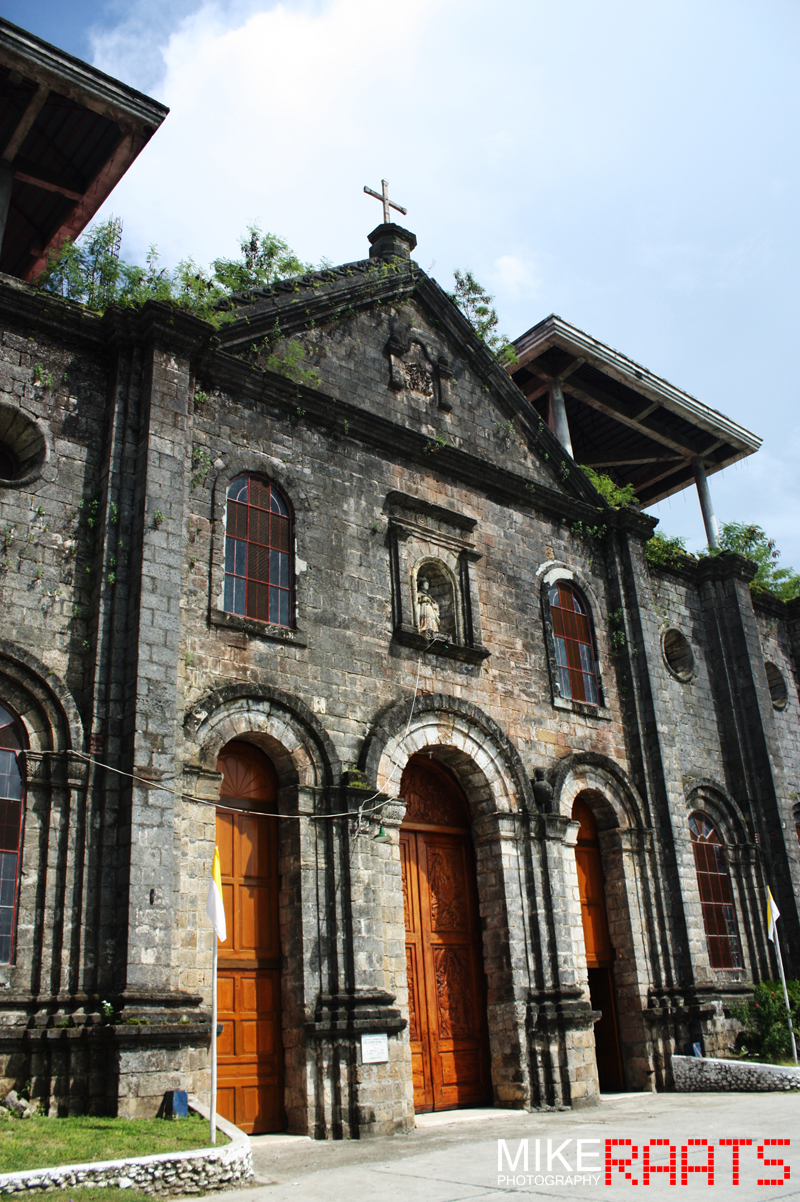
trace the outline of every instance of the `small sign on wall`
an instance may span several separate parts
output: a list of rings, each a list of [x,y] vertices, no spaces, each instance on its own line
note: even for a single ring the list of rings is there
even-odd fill
[[[388,1034],[362,1034],[361,1039],[362,1063],[385,1063],[389,1061]]]

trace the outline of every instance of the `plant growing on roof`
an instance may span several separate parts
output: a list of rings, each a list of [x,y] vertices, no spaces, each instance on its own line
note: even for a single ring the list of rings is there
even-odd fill
[[[306,274],[312,266],[301,262],[283,239],[263,231],[254,223],[240,241],[240,258],[216,258],[208,269],[200,267],[190,258],[181,260],[172,271],[161,265],[157,247],[151,246],[144,266],[128,263],[119,257],[121,221],[113,219],[92,226],[75,241],[67,239],[58,250],[49,252],[46,268],[36,282],[42,290],[69,299],[97,312],[104,312],[109,306],[139,307],[150,300],[169,303],[186,310],[218,326],[235,318],[229,300],[234,293],[247,293],[269,286],[279,279]],[[36,382],[44,382],[43,368]]]
[[[600,473],[586,465],[580,465],[581,469],[587,477],[596,490],[611,507],[618,508],[627,505],[637,506],[639,503],[633,484],[619,485],[612,477],[605,473]]]
[[[447,295],[461,310],[475,331],[501,365],[516,363],[517,359],[513,346],[510,341],[498,332],[499,319],[496,311],[492,305],[494,298],[475,278],[472,272],[455,269],[453,274],[455,283],[454,291]]]
[[[758,564],[758,570],[749,587],[754,594],[772,593],[782,600],[788,601],[800,596],[800,574],[793,569],[778,566],[780,555],[774,539],[770,539],[759,525],[734,522],[722,524],[718,548],[706,548],[702,555],[717,555],[727,551],[737,553]]]

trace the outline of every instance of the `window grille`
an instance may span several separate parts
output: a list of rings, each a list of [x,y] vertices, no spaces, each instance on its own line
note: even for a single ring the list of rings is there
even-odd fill
[[[226,531],[224,609],[228,612],[285,627],[292,626],[292,520],[287,502],[274,485],[256,476],[242,475],[233,480],[227,491],[227,527]]]
[[[555,649],[555,668],[562,697],[599,705],[596,665],[587,605],[570,584],[559,582],[551,586],[549,593],[549,601]]]
[[[693,846],[698,884],[711,966],[716,969],[742,969],[743,962],[731,880],[721,839],[711,821],[704,814],[694,813],[688,819]]]

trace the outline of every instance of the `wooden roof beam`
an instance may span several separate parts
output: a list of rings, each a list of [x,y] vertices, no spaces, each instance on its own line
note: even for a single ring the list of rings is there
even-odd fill
[[[620,467],[660,463],[669,463],[673,465],[687,461],[684,456],[668,455],[634,456],[627,458],[609,458],[608,455],[596,454],[582,457],[580,461],[582,465],[594,467]]]
[[[47,99],[51,89],[43,83],[38,83],[36,91],[32,95],[2,153],[2,159],[7,162],[12,162],[30,131]]]
[[[707,448],[701,448],[695,443],[689,444],[678,439],[668,431],[652,423],[643,426],[638,415],[632,416],[625,412],[620,403],[594,386],[581,382],[580,387],[573,381],[568,385],[570,394],[594,408],[612,418],[676,452],[681,457],[702,455]]]

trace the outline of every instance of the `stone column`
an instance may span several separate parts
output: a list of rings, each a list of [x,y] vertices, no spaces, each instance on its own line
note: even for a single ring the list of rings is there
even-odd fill
[[[182,552],[185,534],[185,500],[191,469],[192,450],[187,421],[193,379],[191,360],[207,330],[206,325],[169,306],[150,303],[137,316],[135,333],[146,349],[142,383],[141,431],[136,462],[130,559],[132,584],[127,626],[128,653],[123,710],[122,746],[128,751],[124,766],[135,776],[129,787],[127,821],[123,817],[118,831],[126,905],[119,917],[128,934],[121,946],[126,1005],[159,1004],[173,991],[172,945],[175,926],[175,793],[180,781],[177,664],[181,634]]]
[[[539,816],[539,830],[545,857],[545,889],[549,899],[548,918],[551,928],[551,954],[549,958],[549,981],[545,988],[531,995],[535,1010],[533,1018],[534,1057],[541,1057],[545,1078],[549,1077],[551,1096],[547,1100],[550,1105],[571,1105],[577,1107],[597,1104],[599,1093],[593,1024],[601,1016],[590,1007],[575,849],[579,824],[566,816],[548,814]]]
[[[697,568],[709,646],[709,658],[717,690],[717,714],[726,772],[726,787],[748,816],[751,830],[759,849],[760,886],[771,884],[780,911],[784,937],[784,958],[787,977],[796,976],[800,968],[800,914],[797,909],[800,884],[791,809],[760,637],[749,587],[756,566],[742,557],[730,553],[702,560]],[[752,967],[763,973],[766,968],[766,940],[761,940],[761,963]],[[766,919],[765,896],[761,897],[760,914]]]
[[[643,824],[654,832],[651,887],[645,895],[648,967],[652,990],[687,988],[693,982],[694,964],[690,951],[686,914],[688,897],[696,894],[694,867],[677,848],[686,849],[688,837],[679,734],[670,705],[666,671],[661,654],[661,618],[655,608],[644,547],[654,528],[653,520],[628,508],[616,511],[617,538],[609,555],[611,596],[608,604],[624,615],[614,662],[624,719],[633,782],[643,801]]]

